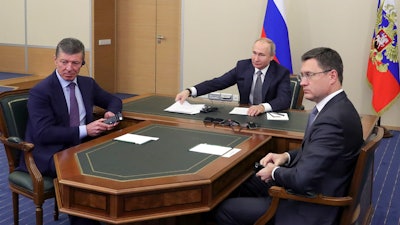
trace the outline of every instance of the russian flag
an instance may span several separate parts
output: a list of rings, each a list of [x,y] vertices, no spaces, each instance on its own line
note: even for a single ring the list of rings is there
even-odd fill
[[[283,0],[268,0],[267,7],[264,20],[262,33],[261,37],[267,37],[272,40],[273,40],[276,45],[276,53],[275,60],[284,66],[292,72],[292,66],[290,48],[287,26],[285,20],[285,12],[284,7]]]
[[[376,113],[380,115],[387,109],[400,94],[400,82],[398,57],[397,14],[394,0],[378,0],[377,19],[371,43],[371,48],[368,61],[367,77],[372,89],[372,105]]]

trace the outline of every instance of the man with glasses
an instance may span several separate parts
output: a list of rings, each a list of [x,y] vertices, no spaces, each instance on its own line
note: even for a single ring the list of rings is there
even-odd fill
[[[309,119],[309,125],[306,129],[301,148],[280,154],[269,153],[259,161],[263,168],[243,183],[231,197],[222,202],[216,211],[216,218],[219,225],[238,224],[252,224],[263,214],[268,210],[271,199],[268,195],[268,190],[271,185],[281,186],[297,194],[312,196],[318,194],[329,196],[345,196],[351,180],[361,145],[363,141],[361,121],[358,113],[342,88],[343,76],[343,65],[340,55],[332,49],[323,47],[310,50],[302,56],[301,72],[299,76],[304,93],[305,98],[316,103],[313,118]],[[339,223],[338,218],[341,208],[335,207],[323,206],[288,200],[281,200],[275,217],[271,224],[280,225],[294,224],[299,225],[333,225]]]
[[[176,101],[184,102],[189,97],[194,97],[225,89],[236,84],[238,88],[241,105],[251,105],[248,111],[248,116],[256,116],[263,112],[285,110],[290,107],[291,100],[290,73],[288,69],[277,63],[274,59],[276,46],[272,40],[265,38],[261,38],[256,40],[253,46],[251,59],[241,60],[237,62],[236,67],[232,69],[223,75],[214,79],[205,81],[194,86],[186,89],[176,95]]]

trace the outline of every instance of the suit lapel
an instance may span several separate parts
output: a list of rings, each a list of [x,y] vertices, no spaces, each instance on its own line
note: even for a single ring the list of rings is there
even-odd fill
[[[340,101],[347,96],[345,92],[343,90],[342,92],[338,94],[330,100],[327,103],[319,113],[315,120],[313,124],[315,124],[319,119],[319,118],[323,117],[324,112],[328,110],[329,110],[329,108],[337,102]],[[309,132],[313,129],[313,125],[311,125],[311,127],[307,130],[309,131],[305,133],[304,136],[302,143],[301,149],[300,149],[292,163],[294,164],[300,159],[303,152],[303,149],[306,141],[308,141],[310,133],[312,132]]]
[[[264,101],[264,96],[266,96],[266,94],[272,82],[275,71],[276,73],[275,61],[271,61],[270,64],[270,65],[265,75],[263,84],[262,93],[263,99]]]
[[[252,86],[253,81],[253,77],[255,69],[250,60],[250,63],[246,70],[244,74],[245,83],[245,87],[243,91],[244,91],[242,95],[241,93],[242,96],[247,96],[247,98],[248,98],[246,102],[249,102],[250,99],[249,98]]]

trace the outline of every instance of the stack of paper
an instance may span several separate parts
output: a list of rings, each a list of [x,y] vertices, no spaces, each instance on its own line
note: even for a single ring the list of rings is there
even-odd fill
[[[218,155],[222,155],[226,153],[227,152],[232,149],[231,147],[227,147],[223,146],[214,145],[203,143],[204,144],[199,144],[189,150],[190,151],[198,152],[203,153]]]
[[[204,104],[190,104],[190,103],[186,101],[183,103],[182,104],[178,101],[177,101],[169,107],[163,110],[165,111],[179,113],[187,114],[191,114],[191,115],[200,113],[201,110],[204,106]]]
[[[247,115],[248,109],[249,108],[243,107],[234,107],[229,113],[229,114],[242,115]]]
[[[152,140],[157,140],[160,138],[156,137],[152,137],[140,135],[128,133],[129,134],[125,134],[116,138],[114,138],[114,140],[121,141],[138,144],[142,144]]]

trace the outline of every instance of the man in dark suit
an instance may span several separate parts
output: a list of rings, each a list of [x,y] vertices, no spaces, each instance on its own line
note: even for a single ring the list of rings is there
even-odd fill
[[[359,151],[363,141],[362,130],[360,118],[355,108],[342,89],[343,73],[343,65],[340,55],[335,51],[329,48],[317,48],[309,51],[302,56],[302,64],[300,76],[305,98],[316,103],[315,119],[310,118],[301,148],[280,154],[269,153],[259,161],[265,167],[241,185],[234,197],[226,199],[219,207],[216,213],[216,218],[219,225],[236,224],[252,224],[269,208],[270,200],[268,189],[272,184],[284,187],[296,193],[304,195],[321,194],[329,196],[345,196],[351,181]],[[281,225],[295,224],[300,225],[333,225],[338,223],[339,208],[292,201],[282,200],[279,206],[274,219],[270,224]]]
[[[256,40],[253,46],[252,55],[251,59],[238,61],[236,67],[219,77],[209,80],[203,82],[178,93],[175,100],[183,103],[189,96],[194,97],[204,95],[216,91],[224,89],[237,84],[240,100],[240,104],[245,105],[252,105],[248,111],[248,115],[255,116],[261,113],[269,111],[278,111],[288,109],[291,101],[290,74],[289,70],[274,61],[275,51],[276,47],[272,40],[265,38],[261,38]],[[263,73],[260,75],[262,88],[260,94],[260,101],[256,101],[254,91],[256,86],[257,74],[259,70]]]
[[[122,101],[118,98],[102,89],[92,78],[78,75],[80,69],[85,63],[85,53],[84,46],[79,40],[72,38],[65,38],[58,43],[54,59],[56,68],[54,72],[30,90],[27,108],[28,106],[29,117],[26,132],[25,139],[35,145],[33,153],[36,163],[40,171],[44,174],[52,177],[56,177],[55,164],[54,166],[53,155],[58,152],[75,145],[79,144],[85,140],[100,135],[102,132],[113,129],[116,124],[107,124],[103,122],[106,118],[111,117],[122,110]],[[100,107],[106,110],[103,118],[94,121],[93,112],[94,105]],[[98,222],[75,217],[71,217],[71,224],[98,224]],[[76,110],[72,109],[70,97],[71,90],[68,85],[72,83],[75,84],[74,92],[77,105]],[[76,111],[76,124],[69,124],[74,119],[70,118],[72,111]],[[21,169],[26,170],[23,159],[21,162]]]

